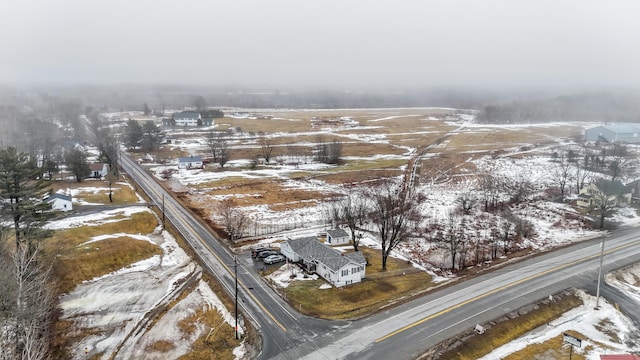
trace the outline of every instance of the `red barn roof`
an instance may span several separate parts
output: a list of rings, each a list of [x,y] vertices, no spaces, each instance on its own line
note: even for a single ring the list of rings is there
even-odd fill
[[[603,360],[640,360],[640,358],[638,355],[630,354],[612,354],[608,355],[600,355],[600,359]]]

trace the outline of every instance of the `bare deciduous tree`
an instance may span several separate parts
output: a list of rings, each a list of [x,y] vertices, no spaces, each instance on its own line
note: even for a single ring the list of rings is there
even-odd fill
[[[270,138],[265,137],[261,137],[259,141],[261,148],[263,157],[264,157],[266,163],[269,163],[274,149],[274,145],[272,139]]]
[[[504,216],[499,225],[500,237],[502,242],[504,255],[508,254],[510,247],[511,241],[513,234],[513,226],[512,222],[505,217]]]
[[[462,237],[463,232],[462,232],[460,224],[460,218],[454,213],[456,212],[450,211],[447,220],[439,240],[445,243],[450,256],[451,262],[451,271],[455,271],[456,263],[456,259],[460,251],[463,244]]]
[[[594,203],[591,208],[598,214],[599,220],[599,228],[603,228],[605,219],[612,214],[617,205],[617,201],[615,196],[608,194],[606,187],[604,189],[600,189],[600,191],[593,194],[593,199]]]
[[[109,189],[108,198],[109,196],[109,201],[110,203],[113,202],[112,195],[112,188],[114,184],[115,184],[117,180],[117,176],[112,173],[110,173],[105,176],[105,181],[109,182],[108,183]]]
[[[217,206],[218,215],[222,217],[222,223],[228,235],[228,240],[234,240],[242,236],[246,227],[249,223],[249,219],[247,215],[239,209],[237,205],[233,199],[227,198],[219,203]]]
[[[611,155],[609,165],[609,169],[611,173],[611,180],[613,181],[620,177],[623,173],[627,164],[627,148],[621,144],[615,143],[610,151]]]
[[[576,162],[576,164],[574,174],[574,178],[576,182],[576,192],[579,193],[580,191],[584,186],[590,182],[590,177],[591,179],[590,173],[587,169],[579,164],[579,162]]]
[[[328,164],[336,164],[339,162],[342,155],[342,143],[334,139],[332,142],[326,142],[324,136],[320,135],[316,139],[317,144],[315,150],[315,156],[317,161]]]
[[[370,190],[367,195],[372,207],[370,215],[370,219],[377,228],[379,232],[381,242],[382,270],[386,270],[387,259],[391,252],[402,242],[407,240],[415,229],[421,218],[418,208],[419,204],[423,199],[421,195],[417,195],[402,186],[402,184],[389,181],[376,188]]]
[[[561,154],[558,159],[554,167],[553,175],[559,188],[562,197],[564,200],[565,191],[567,187],[567,183],[569,182],[570,178],[570,171],[571,167],[570,163],[567,159],[564,154]]]
[[[212,155],[213,162],[219,164],[222,169],[229,160],[229,155],[228,144],[222,133],[210,131],[207,135],[207,144]]]
[[[517,177],[511,185],[511,201],[514,203],[519,203],[526,200],[533,192],[533,185],[529,178],[523,175]]]
[[[350,192],[344,197],[341,200],[333,202],[330,209],[332,219],[338,224],[344,224],[350,231],[354,251],[358,251],[358,248],[361,237],[359,231],[366,222],[369,209],[366,198],[363,193],[356,191]]]
[[[458,197],[457,201],[461,211],[466,215],[470,215],[471,211],[475,205],[476,201],[476,199],[471,193],[465,192],[459,197]]]
[[[12,328],[15,339],[13,350],[15,358],[30,359],[47,359],[49,354],[49,332],[51,317],[54,301],[54,296],[50,282],[51,267],[45,267],[40,259],[37,248],[30,251],[26,249],[27,244],[21,244],[22,249],[18,249],[12,254],[14,279],[16,285],[14,290],[15,308],[8,314],[16,326]]]
[[[108,164],[110,169],[114,175],[118,176],[118,155],[120,143],[118,135],[106,124],[105,124],[96,116],[91,122],[92,130],[95,136],[97,146],[100,153],[100,160]]]

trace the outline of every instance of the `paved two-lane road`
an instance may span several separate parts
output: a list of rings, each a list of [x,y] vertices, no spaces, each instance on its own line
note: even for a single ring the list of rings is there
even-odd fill
[[[361,320],[350,322],[329,322],[301,316],[280,299],[250,268],[249,264],[240,261],[238,272],[241,288],[241,306],[264,338],[264,346],[260,358],[293,359],[413,359],[436,344],[481,323],[497,318],[520,307],[570,287],[591,288],[596,281],[600,243],[596,240],[573,245],[520,262],[428,294],[420,298]],[[213,237],[211,232],[167,194],[136,164],[123,153],[122,166],[157,204],[161,204],[164,192],[166,217],[174,224],[228,291],[233,295],[233,255]],[[640,261],[640,239],[637,230],[633,229],[608,238],[606,246],[607,253],[604,265],[607,271]]]
[[[260,357],[266,359],[285,353],[284,359],[300,359],[304,354],[296,351],[300,343],[313,344],[314,338],[321,334],[328,334],[336,327],[344,326],[346,322],[332,322],[304,317],[295,311],[266,285],[259,276],[249,269],[252,265],[239,258],[237,267],[239,290],[238,302],[243,314],[247,316],[264,340]],[[144,191],[157,206],[161,208],[164,200],[165,218],[173,224],[202,260],[203,264],[219,281],[233,298],[235,293],[234,256],[221,242],[216,240],[208,228],[204,225],[156,183],[154,179],[124,153],[121,153],[121,165],[127,173]]]

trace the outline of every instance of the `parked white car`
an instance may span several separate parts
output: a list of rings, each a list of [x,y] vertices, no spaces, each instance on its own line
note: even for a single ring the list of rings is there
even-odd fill
[[[271,264],[284,261],[285,259],[286,258],[282,255],[276,254],[278,255],[271,255],[265,258],[264,261],[265,264]]]

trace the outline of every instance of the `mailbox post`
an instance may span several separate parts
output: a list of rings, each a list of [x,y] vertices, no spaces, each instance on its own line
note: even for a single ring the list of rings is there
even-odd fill
[[[564,333],[563,336],[563,342],[570,344],[571,348],[570,349],[570,360],[571,360],[572,356],[573,345],[574,346],[578,346],[576,347],[581,348],[581,339],[577,338],[566,333]]]

